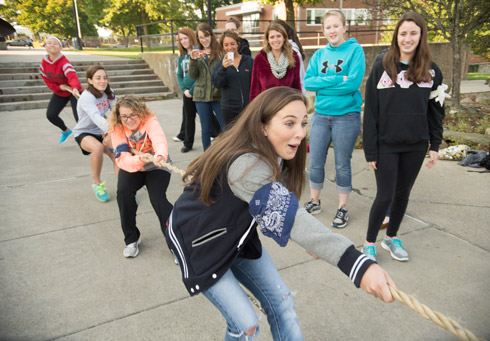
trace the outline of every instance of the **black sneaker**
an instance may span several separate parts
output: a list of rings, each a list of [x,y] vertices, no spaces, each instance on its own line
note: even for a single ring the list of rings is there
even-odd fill
[[[311,201],[305,204],[305,208],[307,212],[313,215],[315,215],[321,213],[321,202],[319,199],[318,203],[314,203],[312,199]]]
[[[186,147],[188,146],[184,146],[181,148],[181,152],[184,153],[186,153],[190,151],[192,148]]]
[[[339,208],[341,209],[338,209],[335,217],[332,223],[332,227],[339,228],[344,228],[347,226],[348,216],[348,211],[343,208]]]

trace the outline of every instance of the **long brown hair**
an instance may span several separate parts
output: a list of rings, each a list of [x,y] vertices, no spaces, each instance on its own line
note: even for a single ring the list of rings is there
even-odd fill
[[[222,133],[210,147],[200,156],[190,163],[182,179],[188,184],[201,183],[201,194],[200,198],[206,205],[213,204],[209,194],[224,165],[229,169],[230,163],[238,156],[245,153],[253,153],[268,164],[273,171],[274,181],[281,181],[283,177],[283,172],[278,163],[278,156],[274,148],[262,131],[263,126],[268,125],[277,112],[290,103],[296,101],[301,101],[306,104],[305,96],[295,89],[281,86],[268,89],[257,96],[245,109],[231,128]],[[306,142],[303,138],[293,159],[284,161],[287,188],[299,198],[304,188],[304,172],[306,160]]]
[[[283,26],[276,22],[271,22],[267,28],[264,34],[263,43],[263,48],[264,52],[269,53],[272,49],[268,41],[270,30],[274,30],[278,32],[283,36],[284,40],[282,47],[282,52],[289,62],[289,68],[294,68],[296,64],[294,57],[291,43],[288,40],[288,35],[286,31]]]
[[[177,35],[182,34],[188,37],[189,39],[190,45],[190,49],[194,48],[192,47],[198,45],[197,38],[195,32],[191,29],[187,27],[183,27],[181,28],[180,28]],[[180,38],[178,37],[177,41],[179,49],[180,55],[182,57],[184,57],[186,53],[186,49],[181,45]]]
[[[294,41],[298,47],[300,54],[303,60],[305,56],[303,48],[298,36],[297,35],[295,29],[288,24],[288,23],[283,20],[279,19],[277,19],[272,22],[274,22],[280,24],[285,30],[289,39]]]
[[[391,45],[383,58],[382,65],[392,79],[392,83],[396,81],[399,69],[400,57],[400,50],[398,44],[398,34],[400,26],[407,21],[413,21],[421,30],[420,40],[413,57],[408,66],[408,69],[405,75],[408,80],[417,83],[423,81],[431,81],[431,76],[429,70],[432,62],[432,58],[427,39],[427,27],[424,19],[418,12],[407,12],[400,18],[395,28],[392,39]]]
[[[234,31],[227,30],[222,33],[220,40],[220,45],[223,50],[224,50],[224,48],[223,46],[225,37],[228,37],[234,39],[236,42],[238,48],[240,45],[240,38],[237,33],[233,32]]]
[[[198,37],[198,33],[199,31],[203,32],[206,37],[210,36],[211,37],[211,41],[210,46],[211,52],[210,59],[220,59],[223,55],[223,51],[217,40],[215,36],[212,28],[209,24],[205,23],[200,23],[197,27],[196,32],[196,36]],[[197,39],[199,41],[199,45],[201,49],[204,49],[204,47],[201,43],[198,38]]]
[[[115,98],[114,94],[111,89],[110,85],[108,81],[106,89],[102,92],[96,89],[93,85],[88,82],[88,79],[92,80],[93,77],[96,72],[100,70],[104,70],[105,73],[107,77],[108,77],[106,69],[103,66],[99,65],[93,65],[88,68],[86,72],[86,76],[88,85],[87,86],[87,90],[91,93],[97,98],[101,98],[103,95],[103,93],[106,93],[109,99],[111,99],[111,100]]]
[[[116,127],[123,129],[123,125],[120,116],[120,108],[125,107],[129,108],[138,115],[141,121],[142,125],[149,117],[154,115],[152,111],[148,108],[144,100],[139,98],[134,95],[129,95],[129,94],[117,99],[115,106],[109,118],[109,132],[113,132]]]

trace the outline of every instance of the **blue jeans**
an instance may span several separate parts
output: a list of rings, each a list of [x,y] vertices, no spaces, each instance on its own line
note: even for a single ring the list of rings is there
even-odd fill
[[[195,102],[198,114],[200,118],[201,126],[201,132],[203,148],[205,151],[211,143],[210,139],[212,135],[212,125],[211,116],[214,112],[221,128],[224,130],[225,125],[221,113],[221,105],[219,101],[215,101],[211,102]]]
[[[220,311],[227,322],[227,331],[225,337],[225,341],[238,340],[251,340],[256,339],[259,333],[258,319],[249,299],[239,283],[245,286],[260,302],[262,307],[266,312],[272,335],[274,340],[303,340],[294,306],[292,294],[280,276],[266,250],[262,247],[262,257],[254,260],[237,257],[232,266],[218,282],[203,293]],[[253,328],[257,326],[256,333],[250,337],[243,333]]]
[[[310,145],[310,189],[322,190],[325,177],[325,164],[329,148],[332,142],[334,146],[337,192],[344,194],[350,193],[352,189],[351,160],[353,149],[361,128],[360,117],[360,113],[354,112],[338,116],[319,114],[315,112],[312,118],[309,143]]]

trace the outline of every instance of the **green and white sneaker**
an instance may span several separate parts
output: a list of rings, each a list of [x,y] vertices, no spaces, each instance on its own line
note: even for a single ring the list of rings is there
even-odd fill
[[[109,196],[107,192],[107,190],[104,185],[105,185],[105,181],[99,184],[93,184],[92,187],[98,200],[102,202],[106,202],[109,200]]]
[[[398,238],[394,237],[395,238],[387,238],[386,235],[381,243],[382,247],[387,250],[390,251],[391,256],[396,260],[404,262],[409,260],[409,256],[408,253],[402,245],[402,240]]]
[[[376,255],[377,255],[376,251],[376,247],[374,243],[365,243],[361,251],[364,254],[370,259],[376,262]]]

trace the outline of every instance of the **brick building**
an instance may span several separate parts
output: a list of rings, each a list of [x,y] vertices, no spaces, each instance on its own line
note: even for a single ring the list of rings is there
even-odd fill
[[[276,19],[286,20],[286,12],[284,3],[280,3],[275,5],[263,5],[258,2],[252,1],[216,8],[217,31],[221,31],[224,29],[225,21],[232,16],[242,22],[242,26],[241,30],[247,39],[257,42],[261,39],[261,34],[266,28],[270,21]],[[342,3],[342,10],[347,20],[348,36],[356,38],[361,44],[376,44],[379,40],[381,36],[377,32],[379,28],[383,23],[370,19],[377,16],[373,9],[368,7],[359,0],[345,0],[340,2]],[[339,1],[333,1],[327,0],[322,3],[314,5],[306,5],[302,7],[295,6],[296,30],[303,46],[312,46],[325,45],[327,42],[323,35],[321,24],[321,18],[326,11],[332,9],[339,9]]]

